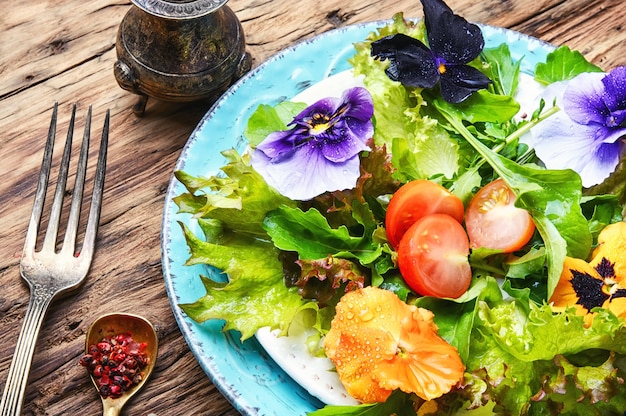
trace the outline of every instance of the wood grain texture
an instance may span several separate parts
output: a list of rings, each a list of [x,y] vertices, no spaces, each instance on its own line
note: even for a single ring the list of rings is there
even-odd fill
[[[166,188],[179,153],[195,126],[210,106],[209,102],[178,104],[149,101],[146,116],[138,119],[131,111],[137,97],[119,88],[111,70],[116,59],[115,40],[119,23],[131,6],[127,0],[46,0],[35,2],[16,0],[0,16],[0,235],[0,323],[4,336],[0,348],[0,386],[4,384],[28,300],[28,290],[19,277],[19,261],[53,103],[59,102],[59,132],[66,132],[71,104],[78,103],[80,127],[88,104],[94,105],[93,135],[99,133],[106,108],[110,108],[112,117],[107,178],[96,255],[86,284],[76,293],[53,304],[40,333],[26,396],[24,415],[100,414],[100,401],[83,368],[78,365],[88,325],[99,315],[109,312],[140,312],[156,325],[160,341],[159,359],[153,378],[123,412],[127,415],[234,415],[238,414],[216,389],[194,359],[175,323],[165,291],[160,260],[161,214]],[[626,64],[622,46],[626,40],[621,0],[483,0],[449,0],[448,5],[471,21],[511,28],[555,44],[568,44],[605,69]],[[288,46],[337,27],[367,21],[387,19],[402,10],[407,17],[421,17],[421,4],[416,0],[377,1],[353,0],[330,2],[312,1],[232,0],[227,4],[240,18],[255,66]]]

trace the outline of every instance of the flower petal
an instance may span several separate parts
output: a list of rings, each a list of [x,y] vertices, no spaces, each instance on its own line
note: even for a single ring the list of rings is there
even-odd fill
[[[613,112],[617,110],[622,110],[626,108],[626,67],[623,66],[614,68],[607,76],[603,78],[602,82],[605,90],[605,101],[608,108]],[[623,118],[616,124],[621,124],[624,120]]]
[[[283,195],[294,200],[309,200],[326,192],[353,188],[360,175],[360,161],[358,155],[342,163],[334,163],[328,160],[315,146],[315,142],[309,142],[303,145],[289,157],[276,164],[261,151],[254,151],[251,162],[253,166],[264,178],[269,185],[275,188]]]
[[[430,50],[419,40],[403,34],[398,34],[382,38],[372,43],[371,48],[371,55],[382,60],[390,60],[390,64],[386,71],[388,77],[394,81],[400,82],[404,85],[422,88],[431,88],[436,85],[439,80],[439,73],[437,69],[435,60]]]
[[[491,83],[490,79],[478,70],[472,67],[464,65],[454,65],[446,67],[446,71],[441,74],[440,87],[442,96],[447,102],[454,103],[459,103],[465,100],[474,92],[487,87]]]
[[[481,30],[477,25],[469,23],[462,17],[454,14],[450,8],[441,0],[421,0],[424,12],[429,45],[435,56],[443,58],[446,64],[467,64],[478,56],[481,52],[484,46],[484,39]]]
[[[446,393],[462,379],[465,368],[455,347],[451,345],[437,335],[437,329],[432,320],[425,319],[420,310],[415,310],[411,317],[402,319],[403,330],[399,345],[400,349],[406,351],[402,354],[396,354],[393,359],[381,362],[377,368],[377,379],[381,387],[391,390],[400,389],[407,393],[414,393],[424,400],[430,400],[441,396]]]
[[[403,302],[393,292],[371,286],[362,289],[346,293],[336,307],[336,314],[324,341],[326,355],[334,362],[341,381],[352,396],[364,402],[383,402],[393,390],[398,389],[408,393],[414,393],[426,400],[440,396],[446,393],[463,378],[465,368],[455,348],[438,336],[432,312]]]
[[[374,112],[374,107],[372,97],[368,90],[362,87],[355,87],[347,90],[342,94],[341,101],[343,109],[342,116],[347,118],[365,122],[370,122]],[[337,108],[335,112],[339,111],[341,109]]]
[[[598,245],[594,251],[590,263],[592,267],[596,267],[601,262],[604,257],[614,263],[613,267],[616,280],[625,287],[626,285],[626,258],[623,253],[626,253],[626,222],[619,222],[605,226],[600,233],[598,237]]]
[[[603,299],[609,298],[601,292],[602,283],[602,279],[594,268],[584,260],[570,257],[566,257],[560,279],[549,301],[554,307],[563,308],[575,307],[577,315],[584,315],[590,312],[593,307],[602,305]],[[584,283],[578,283],[575,289],[573,281],[577,278]]]
[[[264,153],[266,157],[273,159],[274,163],[278,163],[282,160],[291,156],[302,142],[303,132],[301,128],[294,128],[294,129],[270,133],[263,142],[256,146],[256,150]]]
[[[344,162],[362,151],[371,150],[365,143],[375,134],[371,119],[374,113],[374,108],[371,95],[365,88],[355,87],[344,92],[341,99],[341,104],[336,110],[330,127],[324,134],[316,138],[323,154],[328,160],[335,162]]]
[[[355,134],[346,120],[343,120],[336,124],[328,131],[314,139],[317,144],[312,143],[312,146],[317,146],[324,157],[331,162],[340,163],[344,162],[356,156],[362,151],[371,150],[361,139],[359,135]],[[361,126],[362,122],[358,123],[352,123],[359,132],[368,131],[367,127]],[[372,131],[368,137],[373,133],[373,128]]]
[[[593,123],[604,124],[606,116],[608,111],[604,101],[604,88],[602,80],[606,74],[597,73],[584,73],[577,76],[567,83],[567,87],[563,93],[562,102],[556,102],[568,115],[574,121],[580,124],[588,124]]]
[[[308,123],[317,115],[324,115],[329,117],[334,114],[341,104],[341,100],[336,97],[326,97],[315,102],[307,107],[294,117],[294,119],[290,125],[298,124],[296,125],[308,126]]]
[[[536,154],[548,169],[572,169],[581,176],[583,187],[589,187],[600,183],[614,171],[619,161],[620,149],[620,143],[604,143],[603,139],[612,133],[608,128],[596,125],[584,125],[576,123],[563,112],[559,113],[545,120],[531,130],[535,141],[534,148]]]

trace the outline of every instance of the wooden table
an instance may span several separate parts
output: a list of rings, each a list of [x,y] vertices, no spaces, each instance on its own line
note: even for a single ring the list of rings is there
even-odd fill
[[[0,323],[3,335],[0,345],[0,386],[4,383],[28,301],[28,290],[19,277],[19,262],[53,103],[59,102],[59,131],[66,132],[71,103],[78,103],[80,127],[88,104],[94,105],[94,135],[99,133],[106,108],[111,110],[109,161],[101,222],[94,261],[88,278],[79,291],[53,304],[44,323],[35,352],[23,415],[99,414],[102,405],[84,369],[77,364],[83,350],[86,329],[95,318],[109,312],[137,312],[151,320],[158,330],[160,349],[156,371],[144,390],[125,407],[125,415],[237,415],[233,407],[227,402],[198,365],[176,325],[165,290],[160,261],[160,228],[164,195],[176,161],[190,133],[208,109],[209,103],[174,104],[149,100],[146,115],[138,119],[131,110],[138,98],[118,86],[111,70],[116,59],[115,40],[119,24],[131,5],[129,1],[44,0],[36,2],[19,0],[4,8],[0,22],[0,227]],[[468,20],[510,28],[555,44],[566,43],[606,70],[626,63],[623,47],[626,33],[622,0],[483,0],[449,0],[449,6]],[[408,17],[422,16],[418,0],[345,0],[338,2],[302,0],[280,1],[232,0],[227,4],[240,18],[246,34],[247,48],[257,65],[286,47],[339,26],[388,18],[400,10]]]

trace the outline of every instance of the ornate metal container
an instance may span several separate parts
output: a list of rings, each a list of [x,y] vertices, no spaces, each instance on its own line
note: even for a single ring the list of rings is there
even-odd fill
[[[216,97],[251,68],[251,57],[245,50],[244,33],[238,18],[226,4],[228,0],[131,0],[133,5],[122,20],[117,34],[116,49],[118,59],[114,66],[114,75],[120,87],[139,95],[139,100],[133,110],[138,116],[144,113],[148,97],[153,97],[159,100],[179,102],[191,101]]]

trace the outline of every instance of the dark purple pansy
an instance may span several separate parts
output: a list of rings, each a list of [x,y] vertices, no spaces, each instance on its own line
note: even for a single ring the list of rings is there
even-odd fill
[[[266,139],[256,147],[251,160],[252,166],[263,176],[267,183],[275,188],[282,194],[294,200],[308,200],[325,192],[353,188],[360,174],[360,161],[358,156],[361,151],[369,150],[366,142],[373,134],[372,116],[374,111],[372,97],[365,88],[356,87],[345,91],[340,98],[330,97],[317,101],[298,114],[289,125],[290,129],[269,134]]]
[[[382,60],[389,60],[391,65],[385,70],[390,79],[412,87],[431,88],[439,83],[442,97],[450,103],[458,103],[463,101],[475,91],[486,88],[492,81],[477,69],[467,65],[480,54],[484,46],[484,39],[479,27],[466,21],[463,17],[454,14],[450,8],[441,0],[422,0],[425,23],[429,46],[414,38],[403,34],[397,34],[381,38],[371,44],[371,55]]]

